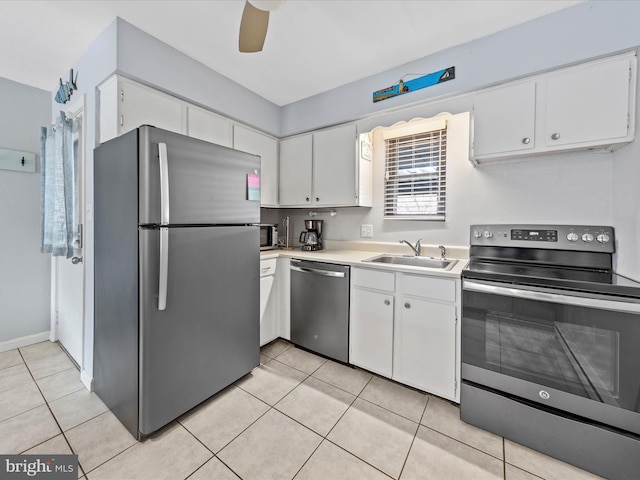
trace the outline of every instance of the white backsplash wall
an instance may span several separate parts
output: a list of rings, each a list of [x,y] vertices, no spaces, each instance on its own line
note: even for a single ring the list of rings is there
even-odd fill
[[[381,203],[382,173],[379,165],[374,165],[374,206],[370,208],[336,208],[337,215],[332,217],[329,210],[315,209],[318,214],[315,218],[325,220],[323,238],[333,240],[366,240],[394,242],[404,239],[414,242],[419,238],[429,245],[469,246],[469,225],[479,223],[541,223],[564,224],[612,224],[611,196],[612,160],[610,152],[566,157],[534,158],[521,162],[475,168],[468,162],[448,164],[447,219],[443,222],[383,220]],[[284,209],[280,211],[278,223],[286,216],[290,216],[295,239],[303,228],[303,220],[311,218],[308,209]],[[373,224],[373,239],[361,239],[360,224]]]
[[[613,169],[612,208],[613,224],[615,228],[617,253],[614,257],[614,269],[621,274],[640,281],[640,163],[640,122],[637,117],[640,110],[640,95],[636,96],[636,124],[635,141],[613,153]],[[638,79],[638,88],[640,93],[640,75]]]
[[[394,242],[404,239],[414,242],[421,237],[424,245],[469,246],[469,225],[480,223],[607,224],[612,224],[612,154],[608,152],[595,153],[587,152],[531,157],[524,159],[474,167],[469,160],[469,118],[466,114],[453,116],[455,125],[449,127],[447,161],[447,212],[445,221],[423,221],[387,220],[383,219],[384,143],[380,149],[381,134],[374,133],[374,149],[373,208],[337,208],[335,217],[330,215],[331,209],[280,209],[277,223],[281,224],[285,216],[291,217],[293,239],[298,237],[311,210],[317,213],[316,219],[325,220],[323,238],[331,240],[352,240]],[[455,110],[470,107],[470,98],[443,103],[406,111],[404,119],[433,116],[434,111]],[[361,224],[373,224],[373,238],[360,238]],[[398,120],[399,114],[395,112],[392,120],[378,119],[380,125],[389,125]],[[276,210],[271,210],[270,217],[272,223]]]

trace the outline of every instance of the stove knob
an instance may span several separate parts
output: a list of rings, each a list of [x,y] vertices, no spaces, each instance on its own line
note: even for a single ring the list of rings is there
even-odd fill
[[[606,233],[599,233],[596,238],[599,243],[608,243],[610,240],[610,236]]]
[[[478,230],[474,230],[473,234],[474,238],[481,238],[482,236],[482,232]]]
[[[484,237],[487,238],[489,238],[493,237],[493,233],[491,231],[487,230],[484,233]]]
[[[578,234],[574,232],[569,232],[566,237],[568,241],[574,242],[578,240],[579,238]]]
[[[593,241],[594,239],[593,235],[589,233],[585,233],[581,236],[583,242],[587,242],[588,243]]]

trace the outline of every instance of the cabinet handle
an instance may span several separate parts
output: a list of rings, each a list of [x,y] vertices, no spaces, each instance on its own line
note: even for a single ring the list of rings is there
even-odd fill
[[[306,197],[306,201],[308,202],[310,200],[309,197]]]
[[[319,197],[316,197],[316,202],[319,202]]]
[[[411,307],[410,303],[405,303],[404,306],[405,308],[410,309]]]
[[[528,137],[526,137],[522,139],[522,143],[525,144],[529,144],[530,142],[530,138]]]
[[[389,304],[390,306],[390,302],[387,298],[385,301],[384,299],[384,304],[388,306]]]
[[[558,140],[560,138],[560,134],[559,133],[555,133],[551,135],[551,139],[554,140]]]
[[[264,273],[268,272],[271,268],[272,267],[263,267],[261,270],[262,273]]]

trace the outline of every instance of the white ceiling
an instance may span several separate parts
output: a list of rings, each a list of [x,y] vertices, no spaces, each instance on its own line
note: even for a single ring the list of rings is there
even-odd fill
[[[278,105],[285,105],[457,45],[462,44],[579,3],[584,0],[287,0],[282,7],[271,13],[269,29],[263,52],[250,54],[238,52],[238,30],[245,0],[173,0],[107,1],[0,0],[0,76],[49,91],[57,90],[58,78],[65,75],[93,41],[117,16]]]

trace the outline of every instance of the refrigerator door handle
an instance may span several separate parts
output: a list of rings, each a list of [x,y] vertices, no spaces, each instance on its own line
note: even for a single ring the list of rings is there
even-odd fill
[[[168,225],[170,222],[169,197],[169,182],[168,165],[167,144],[162,142],[158,144],[159,150],[160,183],[161,219],[161,225]]]
[[[168,261],[169,253],[168,255],[169,228],[165,227],[160,227],[159,231],[160,235],[160,249],[159,280],[158,310],[165,310],[166,308],[168,277]]]

